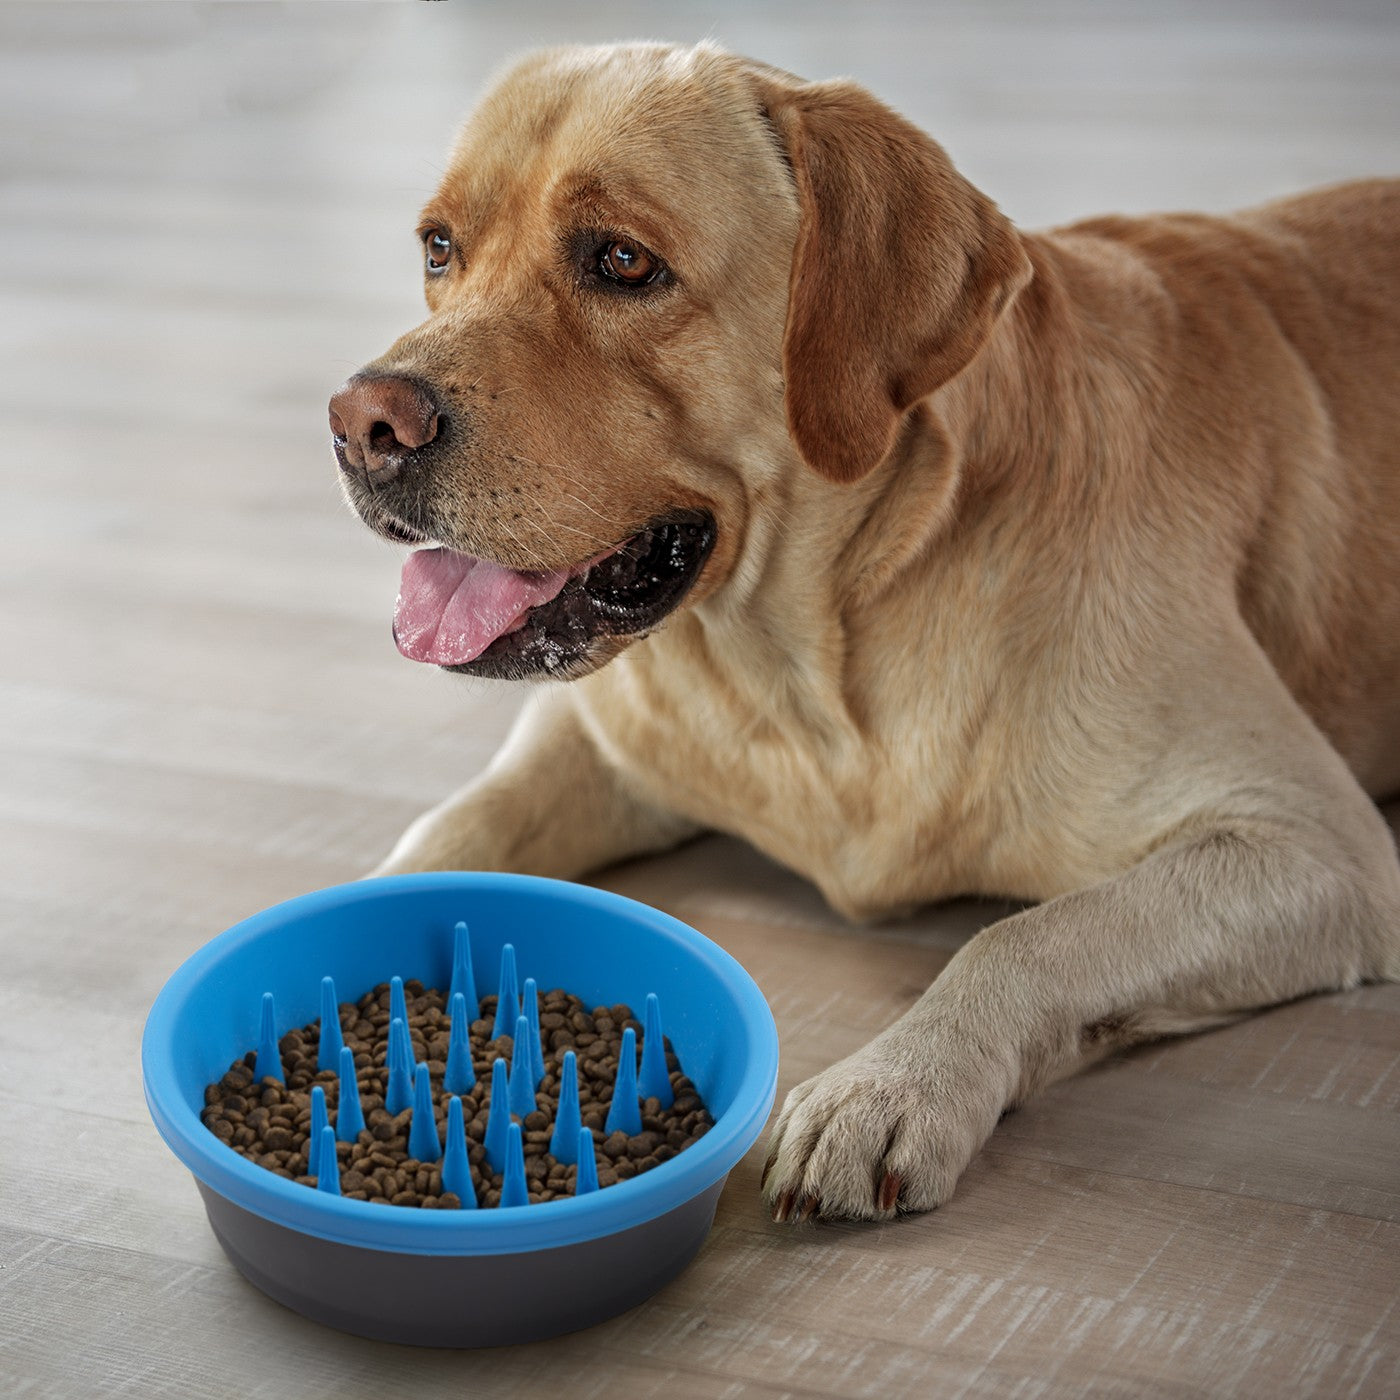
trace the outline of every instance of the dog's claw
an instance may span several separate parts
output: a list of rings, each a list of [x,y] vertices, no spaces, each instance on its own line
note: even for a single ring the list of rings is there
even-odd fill
[[[901,1176],[897,1173],[886,1173],[882,1177],[877,1194],[877,1208],[883,1212],[889,1212],[895,1208],[902,1182]]]
[[[812,1217],[820,1208],[820,1197],[816,1195],[805,1195],[798,1201],[797,1212],[797,1220],[806,1221]]]
[[[792,1190],[784,1190],[778,1197],[773,1207],[772,1217],[775,1222],[782,1223],[788,1219],[792,1209],[796,1193]]]
[[[775,1163],[777,1158],[777,1152],[770,1153],[765,1162],[762,1171],[760,1181],[760,1190],[764,1187]]]

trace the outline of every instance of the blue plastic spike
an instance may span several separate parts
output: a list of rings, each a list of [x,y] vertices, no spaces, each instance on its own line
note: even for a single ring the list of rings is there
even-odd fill
[[[505,1171],[500,1204],[502,1208],[529,1205],[528,1188],[526,1184],[522,1130],[519,1124],[511,1123],[508,1130]]]
[[[450,1094],[462,1094],[468,1092],[477,1083],[470,1051],[469,1018],[466,998],[460,993],[455,993],[451,999],[450,1039],[444,1079],[444,1090]]]
[[[461,1099],[453,1095],[449,1102],[446,1136],[441,1171],[443,1193],[452,1192],[460,1198],[462,1209],[474,1209],[478,1205],[468,1159],[464,1118]]]
[[[448,1001],[451,1007],[453,997],[461,995],[465,998],[469,1013],[469,1020],[476,1020],[481,1013],[475,984],[468,927],[463,921],[455,924],[453,967]]]
[[[506,1159],[507,1131],[510,1125],[510,1114],[508,1101],[507,1064],[503,1058],[497,1058],[493,1063],[488,1120],[484,1140],[486,1160],[492,1171],[503,1173]]]
[[[315,1085],[311,1092],[311,1115],[308,1139],[308,1160],[307,1175],[319,1175],[320,1169],[319,1164],[323,1130],[329,1122],[324,1089],[319,1085]]]
[[[317,1189],[336,1195],[341,1195],[339,1168],[336,1150],[334,1129],[328,1126],[322,1130],[317,1178]]]
[[[336,1136],[339,1141],[355,1142],[360,1132],[365,1131],[365,1121],[359,1096],[357,1076],[352,1049],[343,1045],[339,1057],[339,1088],[336,1124]]]
[[[317,1070],[334,1072],[338,1069],[340,1052],[343,1042],[338,1007],[333,979],[328,976],[321,980],[321,1024],[317,1065]]]
[[[533,1071],[533,1085],[537,1090],[545,1075],[545,1066],[539,1019],[538,994],[535,979],[531,978],[525,980],[522,999],[522,1009],[529,1026],[529,1043],[531,1051]]]
[[[575,1051],[565,1051],[561,1068],[559,1104],[549,1150],[556,1160],[567,1165],[577,1161],[576,1151],[581,1123]]]
[[[605,1131],[609,1134],[620,1130],[630,1136],[641,1133],[641,1118],[637,1088],[635,1034],[632,1027],[624,1030],[613,1094],[605,1125]]]
[[[639,1092],[642,1099],[656,1097],[663,1109],[669,1109],[675,1101],[667,1068],[658,996],[650,992],[646,997],[645,1024],[639,1080]]]
[[[389,1073],[385,1107],[391,1115],[396,1115],[411,1107],[415,1069],[411,1045],[405,1021],[396,1018],[391,1021],[388,1049],[388,1069]]]
[[[511,1059],[508,1093],[509,1108],[511,1115],[522,1120],[536,1109],[533,1058],[529,1051],[529,1030],[527,1018],[522,1015],[517,1018]]]
[[[513,1034],[515,1023],[519,1015],[519,1000],[514,947],[508,942],[502,949],[500,975],[498,986],[498,1005],[491,1039],[496,1039]]]
[[[598,1182],[594,1140],[591,1130],[585,1127],[579,1130],[576,1146],[578,1167],[575,1182],[574,1194],[578,1196],[599,1190]]]
[[[396,1018],[408,1023],[408,1014],[406,1006],[406,1001],[402,979],[395,975],[390,982],[390,1013],[391,1021]]]
[[[261,1031],[254,1072],[257,1083],[268,1077],[281,1081],[285,1080],[276,1031],[276,1019],[274,998],[272,992],[263,994],[261,1010]]]
[[[430,1163],[439,1161],[442,1154],[434,1113],[434,1105],[427,1063],[421,1063],[416,1066],[413,1107],[408,1144],[409,1156],[421,1162]]]

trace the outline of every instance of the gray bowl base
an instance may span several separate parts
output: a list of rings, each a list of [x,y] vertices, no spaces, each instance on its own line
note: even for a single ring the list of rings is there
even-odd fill
[[[377,1340],[433,1347],[487,1347],[541,1340],[596,1324],[637,1305],[679,1274],[698,1252],[708,1232],[725,1180],[721,1181],[667,1213],[613,1234],[552,1249],[497,1255],[422,1255],[338,1244],[268,1220],[244,1209],[197,1181],[211,1226],[226,1255],[248,1280],[279,1303],[320,1323]]]

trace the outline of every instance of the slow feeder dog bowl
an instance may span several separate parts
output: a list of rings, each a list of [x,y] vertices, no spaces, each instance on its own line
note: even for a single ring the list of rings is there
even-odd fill
[[[302,896],[257,914],[216,937],[175,972],[154,1003],[143,1034],[143,1074],[148,1105],[161,1136],[196,1178],[215,1235],[235,1266],[271,1297],[318,1321],[373,1338],[433,1346],[489,1346],[539,1339],[597,1323],[640,1302],[680,1272],[704,1243],[726,1175],[757,1138],[773,1102],[778,1062],[776,1029],[763,995],[742,967],[718,946],[674,918],[621,896],[578,885],[524,876],[444,872],[357,882]],[[455,1211],[372,1206],[281,1178],[235,1153],[200,1122],[205,1087],[260,1041],[265,993],[272,993],[280,1033],[319,1016],[322,977],[331,976],[341,997],[353,997],[396,976],[446,988],[452,977],[454,927],[467,921],[479,994],[492,994],[504,944],[513,943],[521,973],[597,1004],[644,1006],[651,992],[665,1009],[665,1035],[716,1121],[710,1132],[667,1163],[604,1190],[538,1204]]]

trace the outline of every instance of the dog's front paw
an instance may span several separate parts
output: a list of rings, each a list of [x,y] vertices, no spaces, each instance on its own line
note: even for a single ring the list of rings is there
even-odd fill
[[[763,1180],[765,1197],[777,1222],[815,1217],[874,1220],[935,1208],[950,1196],[958,1176],[990,1132],[998,1111],[989,1095],[945,1072],[927,1052],[882,1038],[790,1091],[772,1134]]]

